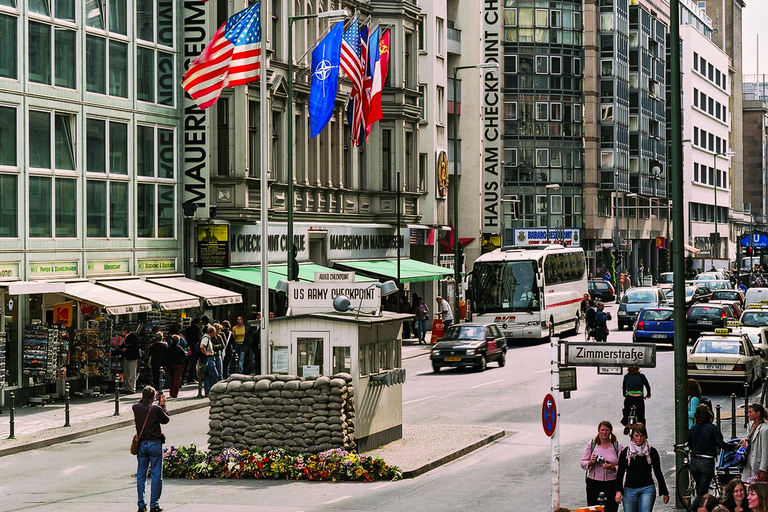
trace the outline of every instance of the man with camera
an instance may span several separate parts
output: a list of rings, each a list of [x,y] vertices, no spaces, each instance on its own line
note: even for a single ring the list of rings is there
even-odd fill
[[[150,512],[162,512],[159,501],[162,492],[163,482],[162,470],[163,462],[163,444],[166,440],[160,425],[169,423],[170,419],[166,407],[166,397],[161,393],[158,405],[153,404],[158,394],[152,386],[147,386],[143,389],[141,401],[133,405],[133,409],[136,432],[140,439],[137,457],[138,461],[137,475],[138,505],[138,512],[146,512],[145,488],[148,468],[150,472],[151,481]]]

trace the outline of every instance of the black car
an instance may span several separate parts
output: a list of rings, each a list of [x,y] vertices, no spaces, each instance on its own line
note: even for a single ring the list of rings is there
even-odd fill
[[[480,371],[485,371],[488,362],[497,361],[500,368],[505,366],[507,346],[506,339],[496,324],[465,323],[450,326],[446,331],[442,339],[432,348],[430,356],[434,372],[439,372],[441,367],[473,367]]]
[[[685,285],[685,306],[689,307],[696,303],[707,302],[711,299],[712,291],[707,286],[697,284],[693,285]],[[674,304],[674,297],[673,288],[665,291],[666,296],[670,304]]]
[[[689,341],[695,340],[704,332],[712,332],[716,328],[726,328],[729,321],[735,321],[733,310],[730,306],[719,304],[713,304],[702,303],[695,304],[688,309],[686,316],[686,328]]]
[[[613,285],[609,282],[603,279],[594,279],[588,281],[588,291],[592,299],[598,299],[603,302],[611,302],[615,300],[615,293]]]
[[[621,330],[625,327],[631,327],[635,322],[639,313],[643,308],[668,306],[666,297],[661,289],[654,287],[636,287],[628,290],[623,296],[617,313],[618,319],[618,329]]]

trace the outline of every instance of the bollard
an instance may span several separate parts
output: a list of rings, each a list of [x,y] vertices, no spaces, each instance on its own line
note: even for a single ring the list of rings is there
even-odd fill
[[[744,412],[745,410],[744,419],[744,428],[748,428],[748,417],[747,413],[749,404],[749,392],[750,386],[746,381],[744,384]]]
[[[721,429],[721,406],[722,405],[718,404],[715,406],[716,422],[716,423],[718,431],[722,430]]]
[[[14,408],[15,394],[11,391],[9,395],[10,421],[10,431],[8,439],[15,439],[15,406]]]
[[[602,506],[604,510],[606,505],[608,501],[608,500],[604,492],[600,492],[598,497],[597,499],[598,505]]]
[[[119,385],[119,378],[116,374],[115,379],[115,409],[114,416],[119,416],[119,400],[120,396]]]
[[[70,387],[69,383],[66,383],[65,388],[65,422],[64,427],[70,427]]]
[[[242,373],[242,371],[240,367],[240,351],[236,347],[233,355],[235,367],[237,369],[237,373]]]
[[[198,391],[197,398],[202,398],[203,396],[202,392],[203,386],[203,372],[204,368],[202,364],[202,362],[199,363],[198,374]]]
[[[731,393],[731,438],[736,438],[736,397],[735,393]]]
[[[164,368],[160,368],[160,372],[159,389],[157,390],[160,395],[164,394],[162,392],[165,385],[165,372]]]

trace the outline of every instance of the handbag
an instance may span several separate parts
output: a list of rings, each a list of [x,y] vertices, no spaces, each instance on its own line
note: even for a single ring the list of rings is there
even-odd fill
[[[145,421],[143,425],[140,433],[133,436],[132,441],[130,447],[130,452],[133,456],[138,454],[140,439],[151,411],[152,406],[150,403],[150,407],[145,418]]]

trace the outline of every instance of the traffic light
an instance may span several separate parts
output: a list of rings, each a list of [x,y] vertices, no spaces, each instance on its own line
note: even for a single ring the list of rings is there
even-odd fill
[[[616,253],[615,258],[615,266],[617,269],[621,267],[622,261],[622,257],[621,253]]]
[[[750,257],[752,256],[754,251],[753,247],[749,246],[747,247],[746,248],[746,254],[749,258]]]
[[[293,279],[296,281],[299,281],[299,265],[297,259],[298,252],[298,248],[294,244],[292,248],[292,253],[289,257],[289,264],[292,270]]]
[[[458,244],[457,248],[458,258],[457,264],[459,269],[462,269],[464,264],[464,256],[465,258],[464,249],[464,245],[459,242],[457,242]]]

